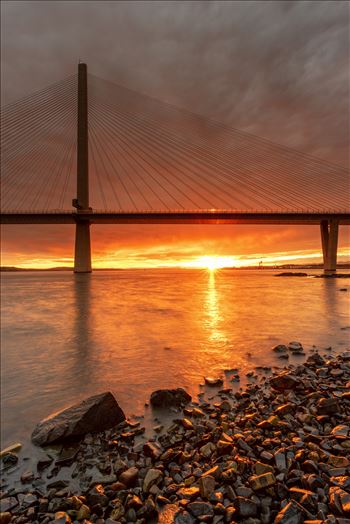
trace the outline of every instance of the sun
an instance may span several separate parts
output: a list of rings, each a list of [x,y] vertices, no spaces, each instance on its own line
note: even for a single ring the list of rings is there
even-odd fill
[[[214,255],[208,255],[206,256],[202,256],[190,262],[188,266],[192,267],[208,269],[210,271],[214,271],[221,268],[228,267],[234,267],[236,264],[236,260],[232,257],[222,257]]]

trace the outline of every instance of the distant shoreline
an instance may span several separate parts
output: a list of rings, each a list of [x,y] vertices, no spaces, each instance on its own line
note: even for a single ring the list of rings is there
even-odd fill
[[[272,270],[298,270],[303,269],[320,270],[324,269],[322,264],[296,265],[286,264],[285,265],[258,267],[260,266],[239,267],[224,267],[219,269],[230,270]],[[73,267],[63,267],[41,268],[22,268],[14,266],[0,266],[0,272],[34,272],[73,271]],[[147,267],[143,268],[94,268],[93,271],[123,271],[132,269],[135,270],[143,270],[176,269],[194,269],[198,270],[203,268],[179,267],[165,267],[157,267],[151,268]],[[337,269],[350,269],[350,262],[337,264]]]

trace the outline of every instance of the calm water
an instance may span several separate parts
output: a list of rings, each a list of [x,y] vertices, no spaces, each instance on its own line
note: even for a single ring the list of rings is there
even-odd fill
[[[349,279],[330,280],[305,277],[291,279],[274,277],[276,271],[237,271],[223,270],[213,273],[202,270],[129,270],[114,272],[103,271],[88,275],[74,275],[68,272],[10,273],[2,274],[2,416],[3,446],[13,442],[26,440],[36,422],[50,413],[86,396],[111,389],[127,414],[142,413],[144,403],[155,388],[182,386],[195,395],[205,375],[221,375],[225,368],[240,367],[241,375],[258,365],[282,364],[270,350],[275,344],[298,340],[307,348],[316,345],[321,351],[331,345],[335,353],[349,348],[349,323],[350,292]]]

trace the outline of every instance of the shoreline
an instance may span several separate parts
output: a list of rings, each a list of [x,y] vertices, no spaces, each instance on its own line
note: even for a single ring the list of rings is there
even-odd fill
[[[245,522],[252,524],[275,522],[282,524],[314,520],[343,524],[350,518],[350,427],[350,353],[345,351],[342,355],[322,357],[317,353],[310,355],[305,363],[281,368],[268,378],[263,373],[251,375],[254,381],[239,391],[207,386],[205,394],[183,407],[164,409],[170,416],[170,427],[162,427],[162,410],[157,413],[153,439],[146,441],[140,420],[124,422],[116,428],[84,437],[81,442],[43,452],[35,471],[28,471],[14,487],[2,486],[1,511],[6,515],[1,517],[1,524],[35,522],[95,522],[99,524],[119,522],[174,522],[181,524],[196,522]]]

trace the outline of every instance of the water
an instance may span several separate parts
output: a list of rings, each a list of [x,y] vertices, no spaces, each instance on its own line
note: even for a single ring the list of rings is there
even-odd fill
[[[306,277],[294,278],[275,278],[276,271],[237,271],[173,270],[144,270],[102,271],[87,275],[74,275],[70,272],[2,273],[2,446],[18,441],[26,441],[37,421],[51,413],[89,395],[106,390],[112,390],[127,415],[140,414],[152,391],[159,388],[184,386],[193,396],[197,393],[204,376],[222,375],[225,368],[239,367],[242,378],[247,371],[259,365],[282,365],[271,349],[275,344],[298,340],[308,349],[315,344],[321,351],[332,345],[334,353],[348,349],[350,329],[345,329],[349,324],[350,290],[348,280],[339,279],[331,280]],[[293,357],[290,362],[297,362],[299,357]]]

